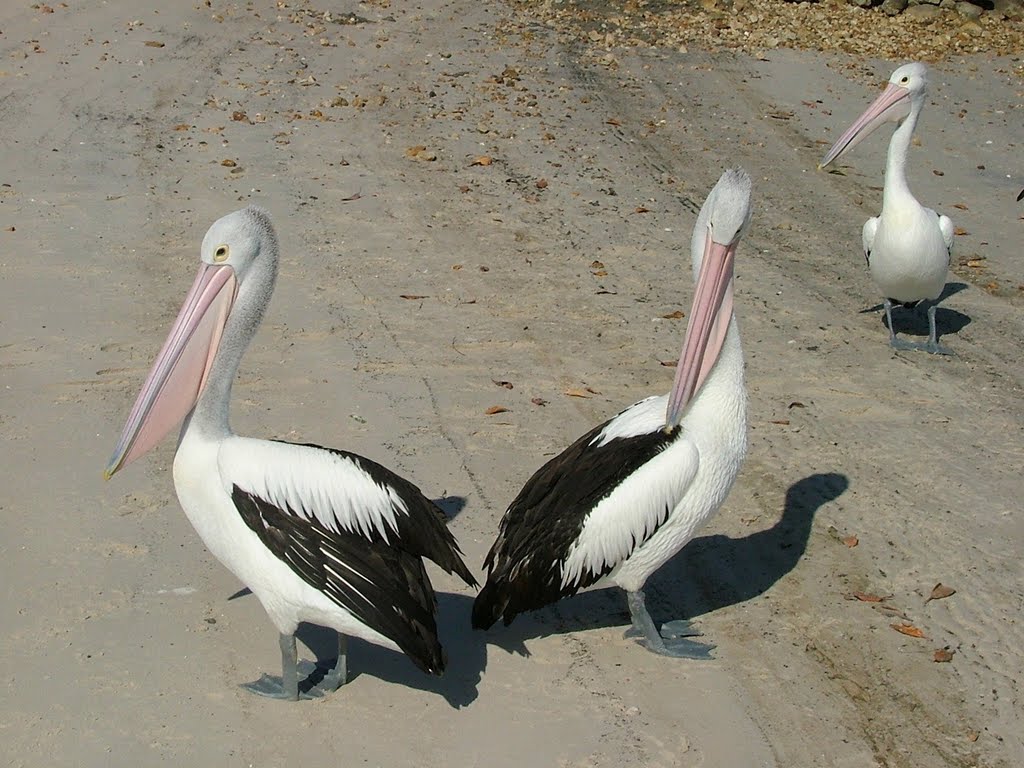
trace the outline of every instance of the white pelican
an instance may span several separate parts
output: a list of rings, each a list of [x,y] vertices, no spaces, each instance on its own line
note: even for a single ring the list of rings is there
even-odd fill
[[[173,467],[174,483],[182,508],[209,550],[256,595],[280,633],[282,680],[266,676],[243,687],[263,695],[291,699],[300,697],[294,631],[304,621],[335,629],[339,634],[339,658],[335,667],[314,687],[302,686],[305,697],[321,695],[342,685],[346,679],[345,635],[351,635],[403,652],[426,673],[441,674],[446,663],[436,630],[436,597],[424,568],[423,556],[475,586],[440,510],[413,485],[377,463],[351,453],[312,446],[235,436],[229,425],[229,395],[240,361],[259,325],[274,288],[278,262],[278,241],[267,212],[250,206],[215,221],[202,242],[200,271],[135,403],[106,471],[107,477],[144,454],[184,419]]]
[[[497,537],[484,562],[489,578],[473,604],[473,627],[487,629],[501,616],[507,626],[518,613],[547,605],[604,579],[626,590],[633,626],[626,632],[652,651],[673,657],[706,658],[713,647],[684,638],[698,634],[684,620],[663,624],[659,633],[645,606],[644,585],[649,576],[679,551],[724,501],[738,473],[746,448],[746,397],[743,356],[733,309],[733,272],[736,250],[751,216],[751,181],[743,170],[725,171],[701,208],[691,241],[692,265],[696,288],[686,333],[671,393],[641,400],[579,439],[532,476],[504,514]]]
[[[906,180],[905,167],[912,136],[924,103],[927,90],[927,68],[921,63],[910,63],[897,68],[890,77],[887,87],[827,152],[818,167],[823,168],[835,160],[885,122],[899,122],[889,144],[881,215],[868,220],[862,229],[863,249],[872,277],[882,292],[892,347],[904,350],[922,349],[935,354],[951,354],[937,342],[935,317],[936,303],[945,285],[954,237],[954,228],[951,220],[920,204],[911,193]],[[895,302],[911,308],[921,301],[928,301],[929,339],[924,344],[897,339],[892,320],[892,306]]]

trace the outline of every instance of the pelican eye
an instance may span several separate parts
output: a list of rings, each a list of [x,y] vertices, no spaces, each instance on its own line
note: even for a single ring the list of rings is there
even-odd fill
[[[907,76],[903,76],[900,82],[902,83],[906,83],[909,81],[909,77]]]
[[[214,255],[214,260],[217,262],[222,262],[226,261],[229,255],[229,249],[227,245],[221,245],[216,248]]]

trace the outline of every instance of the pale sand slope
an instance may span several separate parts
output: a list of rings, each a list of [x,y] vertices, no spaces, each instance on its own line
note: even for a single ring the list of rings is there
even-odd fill
[[[966,230],[957,252],[988,257],[977,284],[997,282],[996,296],[957,278],[938,318],[954,359],[891,353],[859,249],[860,223],[879,208],[884,137],[856,148],[846,178],[814,170],[826,144],[864,107],[892,66],[778,52],[765,61],[722,55],[614,51],[611,60],[562,48],[546,28],[520,26],[505,6],[460,0],[349,6],[365,23],[322,23],[324,6],[121,4],[89,0],[45,12],[21,3],[0,8],[2,313],[3,457],[0,751],[9,765],[750,766],[1013,766],[1022,764],[1021,377],[1019,149],[1024,140],[1019,77],[980,58],[939,68],[911,166],[914,189]],[[343,446],[389,464],[459,511],[451,525],[477,570],[505,505],[543,459],[635,398],[667,390],[685,321],[664,319],[691,299],[688,242],[697,207],[725,165],[742,164],[755,177],[758,212],[739,255],[737,304],[748,361],[752,422],[750,457],[724,511],[649,584],[656,619],[693,616],[719,648],[714,662],[659,659],[621,638],[628,616],[619,592],[600,589],[486,634],[468,630],[471,593],[434,570],[450,671],[441,681],[423,676],[404,658],[357,642],[350,651],[354,682],[330,699],[290,706],[244,694],[236,684],[278,669],[277,640],[260,606],[203,548],[174,501],[169,469],[173,440],[105,485],[100,474],[131,402],[194,273],[200,239],[214,218],[254,200],[274,213],[285,251],[277,294],[236,386],[234,422],[239,432]],[[890,629],[902,614],[928,636],[918,640]],[[854,590],[893,597],[881,606],[842,598]],[[937,581],[959,590],[946,600],[923,602]],[[951,663],[933,663],[934,648],[955,648]],[[417,144],[436,161],[407,158]]]

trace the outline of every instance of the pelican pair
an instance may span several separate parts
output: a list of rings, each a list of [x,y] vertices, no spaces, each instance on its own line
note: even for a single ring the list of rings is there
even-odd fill
[[[437,636],[437,600],[423,563],[425,558],[476,586],[441,510],[414,485],[374,461],[345,451],[244,437],[233,433],[228,418],[232,384],[245,351],[261,321],[276,282],[279,244],[267,212],[250,206],[215,221],[203,240],[197,277],[133,407],[105,474],[109,477],[150,450],[180,423],[182,427],[173,464],[174,485],[182,508],[210,552],[255,593],[280,635],[282,677],[267,676],[244,686],[259,694],[289,699],[322,695],[346,682],[345,637],[352,636],[405,653],[423,671],[440,675],[447,662]],[[626,589],[635,637],[651,650],[671,656],[704,657],[711,648],[690,639],[694,632],[684,621],[656,627],[644,606],[643,586],[648,577],[680,549],[723,502],[739,470],[746,446],[746,402],[742,354],[733,308],[733,270],[738,243],[750,223],[752,183],[742,170],[725,171],[702,206],[690,244],[696,292],[671,393],[642,400],[588,433],[538,471],[508,508],[486,562],[488,581],[474,603],[472,622],[478,628],[554,601],[603,579]],[[339,660],[317,680],[299,680],[295,634],[300,621],[332,628],[339,634]]]

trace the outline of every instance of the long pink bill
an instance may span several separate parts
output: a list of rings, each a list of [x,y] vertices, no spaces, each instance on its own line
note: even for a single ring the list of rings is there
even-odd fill
[[[839,138],[824,156],[818,167],[824,168],[849,149],[855,146],[883,123],[902,120],[909,114],[910,108],[909,92],[906,88],[890,83],[864,112]]]
[[[681,354],[676,370],[674,385],[669,397],[666,428],[671,429],[680,423],[687,407],[704,382],[718,358],[728,330],[733,311],[733,297],[732,278],[738,239],[731,244],[721,244],[713,241],[709,230]]]
[[[146,453],[183,420],[195,405],[206,382],[212,362],[219,346],[225,324],[235,298],[237,282],[232,267],[205,264],[201,267],[165,343],[155,361],[131,411],[120,439],[104,473],[108,479],[122,467]]]

